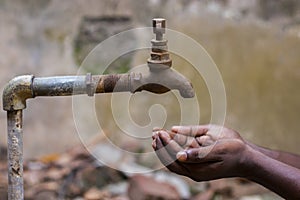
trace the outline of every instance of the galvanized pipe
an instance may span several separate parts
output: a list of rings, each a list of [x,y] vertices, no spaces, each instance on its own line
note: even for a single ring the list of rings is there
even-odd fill
[[[67,76],[45,77],[41,77],[33,78],[32,87],[33,97],[42,96],[66,96],[82,94],[91,94],[90,97],[95,93],[105,93],[116,92],[131,91],[130,80],[131,79],[130,74],[123,74],[101,75],[92,75],[88,74],[85,76]]]
[[[77,94],[85,94],[86,92],[85,77],[83,76],[55,76],[53,77],[39,77],[33,78],[32,87],[33,95],[34,97],[41,96],[67,96],[72,95],[75,90]]]

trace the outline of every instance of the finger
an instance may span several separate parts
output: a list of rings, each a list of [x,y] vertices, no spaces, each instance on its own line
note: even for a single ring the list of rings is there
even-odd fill
[[[170,142],[165,147],[167,151],[171,156],[175,161],[176,159],[176,154],[179,152],[185,150],[182,147],[177,144],[174,140],[170,140]]]
[[[223,136],[224,130],[223,132],[224,128],[223,126],[210,125],[212,126],[208,129],[210,130],[205,134],[208,135],[215,140],[216,140],[221,137]]]
[[[175,132],[169,131],[167,129],[168,134],[170,135],[171,139],[175,139],[173,138],[176,137],[177,134]]]
[[[206,135],[198,137],[195,138],[197,142],[200,146],[208,146],[214,143],[214,142],[211,138],[210,136]]]
[[[161,130],[163,129],[159,127],[155,127],[151,130],[154,132]]]
[[[171,139],[170,135],[165,131],[163,130],[159,131],[157,133],[161,140],[164,146],[166,146],[169,142]]]
[[[187,161],[187,153],[185,151],[181,151],[177,153],[176,157],[179,161],[183,162]]]
[[[185,145],[183,146],[186,148],[191,148],[192,147],[193,148],[200,147],[200,146],[195,138],[196,137],[187,137],[187,141]]]
[[[172,158],[168,153],[165,148],[162,142],[159,137],[154,140],[155,144],[155,152],[162,163],[166,166],[173,162],[174,162],[174,158],[173,160]]]
[[[190,136],[195,137],[203,135],[209,130],[209,125],[198,125],[196,126],[173,126],[171,130],[176,133]]]
[[[152,143],[152,147],[155,151],[157,147],[156,144],[156,139],[153,139]]]
[[[177,143],[182,147],[185,148],[187,147],[190,148],[195,148],[200,147],[200,146],[195,137],[191,137],[179,134],[176,134],[174,138],[172,139]]]
[[[201,163],[219,161],[221,160],[212,154],[210,154],[212,150],[213,146],[208,146],[206,147],[202,147],[189,149],[179,152],[178,151],[177,157],[180,162],[191,163]]]
[[[173,138],[173,137],[177,134],[173,132],[168,130],[164,130],[163,128],[155,127],[154,126],[152,133],[153,131],[152,137],[154,140],[154,135],[158,133],[160,131],[164,131],[168,133],[172,140]]]
[[[182,151],[183,149],[182,147],[173,140],[171,138],[167,132],[165,131],[159,131],[158,134],[164,146],[167,150],[170,155],[175,159],[177,152]]]
[[[159,131],[163,130],[163,128],[157,127],[153,127],[152,132],[152,139],[155,139],[156,136],[154,135],[157,135]]]
[[[174,142],[175,140],[177,144],[178,143],[180,146],[184,146],[187,142],[187,138],[189,137],[184,135],[178,134],[176,134],[173,138]]]
[[[153,140],[158,137],[158,131],[153,131],[152,134],[152,138]]]
[[[169,170],[179,174],[181,174],[183,173],[183,169],[182,168],[168,153],[164,147],[162,142],[161,142],[160,138],[156,138],[155,140],[156,144],[155,143],[156,148],[155,149],[156,154],[163,165],[167,167]]]
[[[199,148],[201,146],[196,139],[197,138],[193,138],[193,139],[189,145],[188,148]]]
[[[154,131],[153,129],[152,136],[153,140],[155,137],[158,137],[160,131],[161,132],[162,131],[166,133],[167,135],[168,133],[168,138],[169,136],[172,140],[172,136],[176,134],[174,133],[170,133],[172,132],[167,130],[161,129],[155,129]]]

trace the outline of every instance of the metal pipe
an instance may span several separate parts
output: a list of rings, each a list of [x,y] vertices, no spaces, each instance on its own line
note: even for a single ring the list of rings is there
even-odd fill
[[[126,91],[130,91],[130,87],[129,83],[130,79],[130,74],[121,74],[99,75],[92,75],[89,73],[85,76],[67,76],[45,77],[33,78],[32,87],[33,96],[66,96],[82,94],[87,94],[92,97],[94,93],[105,93]],[[118,87],[115,86],[118,85]]]
[[[53,77],[39,77],[33,78],[32,87],[33,96],[35,97],[40,96],[68,96],[74,94],[75,90],[77,93],[75,94],[82,94],[86,93],[85,77],[83,76],[57,76]]]
[[[23,179],[23,143],[22,136],[23,138],[22,131],[22,110],[15,110],[13,111],[8,111],[7,114],[8,140],[7,142],[8,154],[8,199],[11,200],[19,199],[23,199],[24,194]]]
[[[31,75],[22,75],[24,76],[20,76],[16,77],[9,81],[5,88],[4,88],[2,97],[3,99],[3,108],[6,112],[7,111],[21,110],[26,108],[26,99],[31,98],[33,98],[32,87],[32,82],[33,76]]]

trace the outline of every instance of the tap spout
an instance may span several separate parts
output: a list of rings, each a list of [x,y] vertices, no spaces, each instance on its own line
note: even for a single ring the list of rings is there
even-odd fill
[[[145,72],[138,75],[141,78],[137,79],[133,79],[131,84],[132,86],[132,92],[136,92],[144,90],[154,93],[161,94],[167,92],[171,90],[178,90],[181,96],[185,98],[191,98],[195,95],[193,87],[189,80],[181,74],[175,70],[170,68],[162,70],[154,71],[150,70]],[[131,75],[133,76],[137,76],[136,73],[135,75]]]

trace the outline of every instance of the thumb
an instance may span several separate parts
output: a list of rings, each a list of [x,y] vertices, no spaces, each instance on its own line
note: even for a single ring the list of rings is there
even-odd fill
[[[210,154],[213,148],[213,144],[209,146],[196,148],[193,148],[178,152],[176,155],[176,157],[180,162],[191,163],[201,163],[205,162],[214,161],[217,159],[215,155]]]

